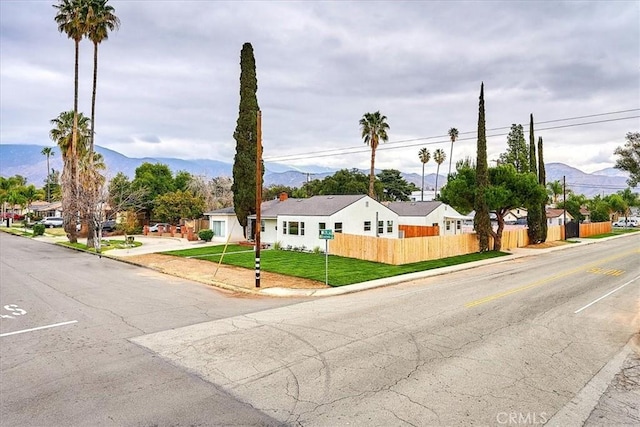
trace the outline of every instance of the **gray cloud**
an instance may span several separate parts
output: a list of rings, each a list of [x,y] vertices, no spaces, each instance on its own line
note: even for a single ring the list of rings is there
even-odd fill
[[[132,156],[156,155],[233,160],[235,142],[232,137],[237,118],[239,95],[239,55],[243,42],[252,42],[256,56],[259,104],[263,112],[265,158],[363,146],[357,122],[365,112],[379,110],[389,118],[391,142],[442,135],[453,125],[463,132],[476,130],[479,85],[485,81],[488,128],[527,122],[531,112],[540,122],[640,107],[640,83],[637,77],[640,60],[640,4],[633,2],[255,2],[189,1],[137,2],[111,1],[123,25],[101,45],[96,126],[98,144]],[[73,105],[73,43],[57,31],[53,18],[55,11],[48,2],[0,2],[0,142],[48,144],[49,121]],[[614,163],[608,151],[623,143],[626,132],[640,128],[638,118],[602,124],[543,131],[546,158],[592,171]],[[418,172],[421,168],[417,158],[418,142],[380,152],[376,165]],[[90,111],[92,45],[82,42],[80,62],[80,108],[87,115]],[[367,152],[297,160],[298,167],[310,162],[337,167],[368,167]],[[453,156],[476,155],[474,138],[457,142]],[[489,151],[496,155],[506,148],[506,136],[489,137]],[[598,147],[597,155],[577,157],[575,151],[585,146]],[[448,146],[446,138],[424,140],[432,149]]]

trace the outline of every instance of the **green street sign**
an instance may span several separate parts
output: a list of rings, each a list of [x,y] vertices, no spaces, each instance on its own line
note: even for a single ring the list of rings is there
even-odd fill
[[[322,229],[321,232],[320,237],[321,239],[330,240],[334,239],[334,237],[333,230],[329,229]]]

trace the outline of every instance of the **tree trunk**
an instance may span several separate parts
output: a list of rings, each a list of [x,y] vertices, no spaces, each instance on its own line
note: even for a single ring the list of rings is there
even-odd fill
[[[70,160],[70,173],[71,173],[68,191],[66,193],[71,199],[67,205],[69,210],[66,215],[68,221],[65,221],[67,236],[71,243],[77,243],[77,229],[76,229],[78,210],[78,187],[79,183],[78,174],[78,150],[77,146],[78,140],[78,92],[79,70],[79,44],[80,40],[75,40],[75,60],[74,93],[74,112],[72,132],[72,141],[69,154]]]
[[[371,160],[370,171],[369,194],[370,197],[375,199],[374,185],[375,179],[375,153],[377,146],[377,141],[372,137],[371,144]]]
[[[495,232],[492,227],[491,232],[492,236],[494,239],[494,244],[493,251],[500,251],[502,246],[502,236],[504,228],[505,223],[504,222],[504,216],[507,212],[501,213],[503,212],[496,212],[496,217],[498,225],[497,229]]]
[[[422,179],[421,196],[421,201],[424,201],[424,175],[425,163],[423,163],[422,170]]]

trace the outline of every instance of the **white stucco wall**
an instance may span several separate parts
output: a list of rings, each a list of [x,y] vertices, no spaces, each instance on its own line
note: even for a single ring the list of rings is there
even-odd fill
[[[369,197],[357,201],[331,216],[307,215],[279,215],[276,224],[274,220],[265,220],[265,230],[261,236],[261,241],[272,244],[279,241],[281,246],[304,247],[309,250],[319,247],[324,250],[325,246],[325,241],[319,237],[320,224],[324,223],[326,229],[336,230],[336,223],[342,223],[342,232],[350,234],[376,236],[377,232],[377,221],[383,221],[383,230],[379,237],[390,238],[398,238],[399,217],[394,212]],[[283,224],[285,220],[289,226],[289,222],[298,222],[299,231],[297,235],[283,232]],[[365,221],[369,221],[371,225],[370,230],[365,231]],[[299,234],[302,221],[304,224],[304,235]]]
[[[229,242],[237,242],[245,240],[243,229],[237,218],[235,215],[213,215],[209,216],[209,228],[215,231],[212,241],[221,242],[226,242],[229,237]],[[223,229],[221,235],[217,230],[220,228],[213,222],[220,222]]]
[[[427,216],[403,216],[399,218],[400,224],[407,225],[430,226],[437,224],[440,228],[440,235],[448,235],[461,234],[463,230],[457,228],[457,222],[459,221],[461,226],[463,221],[459,218],[463,216],[450,206],[443,204],[439,206]],[[449,231],[446,226],[447,216],[451,222]]]

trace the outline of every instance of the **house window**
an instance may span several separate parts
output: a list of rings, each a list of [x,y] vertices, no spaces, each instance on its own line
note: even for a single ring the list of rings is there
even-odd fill
[[[387,222],[387,231],[388,233],[392,233],[393,231],[393,221],[389,220]]]
[[[287,222],[285,221],[283,221],[282,226],[282,232],[283,234],[287,234]]]
[[[461,230],[461,221],[459,220],[457,221],[456,222],[456,226],[457,230]]]
[[[300,222],[300,235],[305,235],[305,224],[304,222]]]
[[[211,228],[214,233],[214,236],[223,237],[225,236],[225,221],[212,221],[211,224]]]
[[[342,222],[336,222],[338,223],[334,223],[334,232],[337,233],[342,233],[342,226],[343,228]]]
[[[439,226],[439,223],[432,223],[433,228],[434,227]]]
[[[371,231],[371,221],[364,221],[364,231]]]
[[[265,232],[266,225],[265,220],[261,220],[261,232]]]
[[[322,230],[326,229],[326,223],[322,222],[320,222],[319,225],[319,230],[318,234],[319,236],[322,235]]]
[[[288,233],[288,234],[293,235],[298,235],[299,233],[299,223],[296,221],[289,221],[288,226],[289,226]]]
[[[384,221],[378,221],[378,225],[377,230],[378,234],[383,234],[384,232]]]
[[[446,227],[445,227],[447,231],[450,231],[451,229],[451,221],[448,221],[447,219],[446,223]]]

